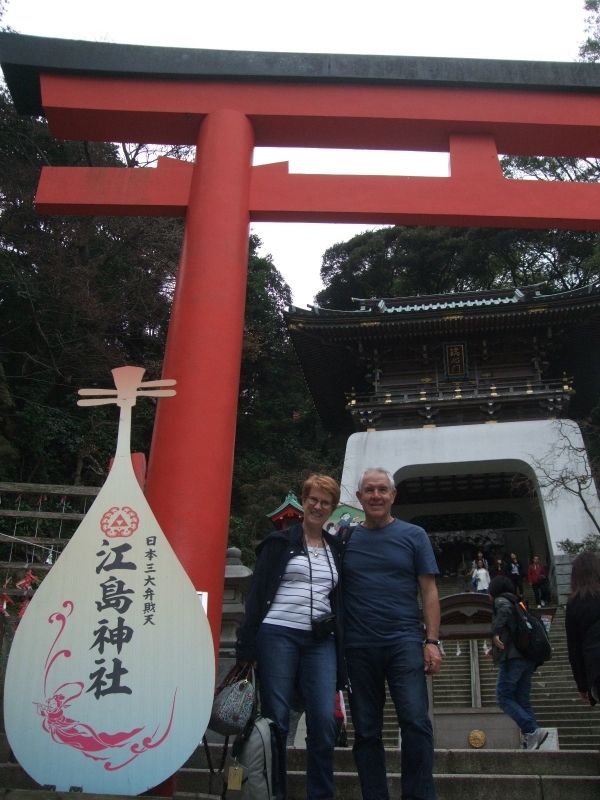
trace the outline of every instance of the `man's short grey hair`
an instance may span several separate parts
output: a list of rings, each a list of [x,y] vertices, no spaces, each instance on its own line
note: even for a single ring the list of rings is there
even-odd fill
[[[366,476],[372,473],[380,474],[386,476],[390,489],[395,490],[395,484],[394,479],[391,473],[387,470],[383,468],[377,467],[372,467],[364,470],[360,476],[358,483],[358,491],[361,491],[363,484],[365,480]]]

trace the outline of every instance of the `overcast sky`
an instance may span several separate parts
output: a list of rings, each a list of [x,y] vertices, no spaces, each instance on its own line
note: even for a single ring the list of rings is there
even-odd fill
[[[10,0],[3,22],[20,33],[61,38],[179,47],[294,52],[317,52],[516,59],[552,61],[575,61],[585,34],[583,0],[383,0],[212,0],[171,0],[167,3],[145,0]],[[306,306],[321,287],[319,272],[323,250],[365,229],[367,225],[260,223],[251,226],[263,241],[262,254],[271,253],[275,264],[292,288],[295,305]],[[447,157],[442,154],[394,154],[262,149],[257,149],[255,164],[289,159],[291,172],[329,172],[379,174],[447,174]]]

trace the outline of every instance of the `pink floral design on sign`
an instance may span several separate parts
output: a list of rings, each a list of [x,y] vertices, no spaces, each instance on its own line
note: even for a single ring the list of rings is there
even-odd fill
[[[84,694],[85,684],[81,679],[63,683],[49,692],[47,687],[50,673],[53,667],[59,659],[70,659],[72,654],[69,649],[56,649],[60,638],[74,609],[74,605],[70,600],[63,603],[64,612],[55,612],[47,619],[50,624],[58,623],[60,628],[51,646],[45,663],[44,678],[44,702],[36,702],[37,712],[42,718],[42,727],[56,743],[68,746],[80,751],[85,757],[101,762],[104,769],[111,771],[119,770],[136,759],[139,755],[162,744],[170,733],[174,717],[176,694],[175,690],[168,720],[162,733],[158,735],[159,725],[149,736],[140,736],[145,726],[135,727],[131,730],[114,732],[96,731],[92,725],[69,716],[65,712]],[[115,753],[118,748],[121,752]]]

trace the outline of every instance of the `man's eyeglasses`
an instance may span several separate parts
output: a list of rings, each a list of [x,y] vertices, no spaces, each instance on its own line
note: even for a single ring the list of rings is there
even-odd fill
[[[309,505],[315,507],[319,505],[324,509],[328,509],[332,507],[332,502],[328,500],[323,500],[310,496],[306,498]]]

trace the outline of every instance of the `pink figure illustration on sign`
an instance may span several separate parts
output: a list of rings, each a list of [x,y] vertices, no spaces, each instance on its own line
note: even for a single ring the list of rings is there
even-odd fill
[[[67,625],[67,621],[74,609],[74,604],[68,600],[63,603],[64,612],[55,612],[48,619],[49,624],[59,623],[60,629],[51,646],[45,663],[44,680],[44,688],[45,702],[36,702],[37,712],[43,718],[42,727],[56,743],[68,746],[80,751],[85,757],[104,762],[103,767],[107,770],[118,770],[130,763],[147,750],[156,748],[165,741],[170,732],[174,716],[176,691],[173,698],[169,718],[163,733],[157,740],[158,726],[150,736],[137,737],[144,729],[142,725],[131,730],[112,733],[95,731],[91,725],[66,716],[65,712],[84,693],[85,685],[82,681],[65,682],[59,686],[48,696],[47,686],[50,672],[58,659],[71,657],[71,651],[67,649],[54,650]],[[127,746],[127,752],[119,754],[118,763],[114,763],[115,753],[107,752]]]
[[[104,761],[108,756],[101,756],[97,757],[92,754],[112,748],[122,747],[143,728],[136,728],[131,731],[111,734],[104,732],[97,732],[89,725],[65,716],[65,711],[82,693],[85,685],[80,681],[64,684],[58,687],[46,703],[36,703],[38,712],[43,718],[42,728],[58,743],[67,745],[81,751],[84,756]]]

